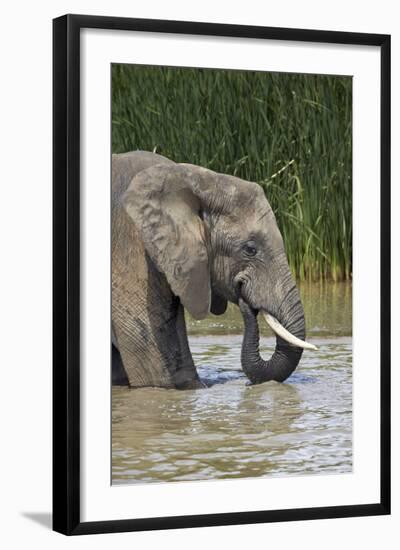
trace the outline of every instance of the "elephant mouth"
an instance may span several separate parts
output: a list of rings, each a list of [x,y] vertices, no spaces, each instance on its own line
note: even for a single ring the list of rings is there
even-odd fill
[[[299,338],[292,334],[285,328],[282,325],[276,318],[266,310],[262,308],[254,310],[254,308],[252,308],[256,315],[260,312],[264,318],[267,324],[275,334],[277,336],[291,345],[300,348],[315,351],[319,349],[314,345]],[[242,292],[244,282],[242,278],[236,281],[236,293],[238,300],[241,299],[245,301],[248,305],[251,308]]]

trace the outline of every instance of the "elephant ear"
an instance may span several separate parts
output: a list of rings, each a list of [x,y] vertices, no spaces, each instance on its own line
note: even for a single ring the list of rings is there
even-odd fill
[[[132,180],[123,197],[123,204],[126,211],[139,231],[147,252],[159,271],[164,273],[173,293],[179,297],[184,306],[195,319],[203,319],[209,313],[211,304],[210,273],[206,229],[201,217],[201,200],[193,193],[189,172],[179,165],[164,165],[160,164],[141,171]]]

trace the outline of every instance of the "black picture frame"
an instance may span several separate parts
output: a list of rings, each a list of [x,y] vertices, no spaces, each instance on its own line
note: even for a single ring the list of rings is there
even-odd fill
[[[257,523],[379,515],[390,514],[390,36],[386,35],[207,23],[79,15],[65,15],[53,21],[53,260],[53,511],[53,530],[69,535]],[[85,28],[230,37],[267,39],[381,47],[381,160],[380,183],[381,205],[381,262],[380,269],[381,281],[380,422],[381,430],[380,453],[380,476],[381,490],[380,501],[368,504],[198,515],[90,522],[81,522],[80,517],[80,31]]]

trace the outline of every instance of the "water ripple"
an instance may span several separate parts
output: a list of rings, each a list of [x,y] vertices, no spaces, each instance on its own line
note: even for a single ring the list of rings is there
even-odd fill
[[[240,367],[241,335],[190,336],[190,347],[200,375],[209,387],[203,390],[181,391],[146,388],[134,390],[118,387],[113,388],[112,397],[113,408],[112,449],[113,480],[114,484],[195,480],[324,473],[343,473],[352,471],[352,346],[350,337],[320,338],[318,343],[319,349],[316,353],[305,352],[298,370],[283,384],[272,382],[250,387]],[[273,351],[274,341],[270,338],[262,338],[260,350],[266,359]]]

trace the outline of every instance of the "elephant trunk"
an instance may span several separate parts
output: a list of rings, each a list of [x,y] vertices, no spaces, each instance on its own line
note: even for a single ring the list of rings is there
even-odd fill
[[[243,299],[239,299],[239,305],[244,321],[244,335],[241,354],[241,361],[243,370],[253,385],[272,380],[282,382],[290,376],[299,363],[304,347],[312,346],[303,342],[305,337],[305,322],[303,308],[297,292],[296,298],[282,308],[283,312],[280,324],[272,317],[278,326],[275,351],[268,361],[263,360],[259,352],[259,330],[257,320],[257,311],[253,310]],[[302,347],[297,346],[284,340],[281,335],[288,339],[285,333],[290,333],[293,342],[299,343]],[[270,317],[267,313],[266,318]]]

